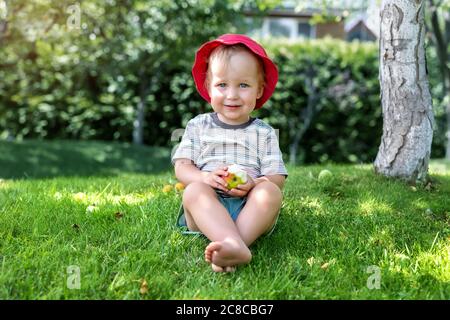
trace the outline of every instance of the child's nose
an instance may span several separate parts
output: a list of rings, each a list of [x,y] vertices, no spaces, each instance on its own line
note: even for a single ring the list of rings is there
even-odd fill
[[[238,97],[238,90],[236,88],[230,87],[227,91],[227,98],[232,99],[234,99]]]

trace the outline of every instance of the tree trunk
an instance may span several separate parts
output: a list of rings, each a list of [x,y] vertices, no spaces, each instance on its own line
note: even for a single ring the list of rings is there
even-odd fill
[[[424,43],[425,30],[424,25],[424,1],[416,0],[383,0],[381,10],[380,51],[380,76],[381,96],[383,115],[383,133],[378,153],[374,165],[376,172],[385,176],[403,179],[412,183],[425,182],[427,178],[434,124],[434,117],[432,109],[432,102],[427,78]]]
[[[144,101],[141,97],[140,99],[137,106],[135,119],[133,123],[133,144],[142,145],[143,143],[143,134],[145,115],[145,103]]]
[[[447,137],[446,151],[445,158],[448,160],[450,160],[450,102],[447,102],[446,111],[447,124],[446,139]]]
[[[140,74],[139,100],[136,111],[135,115],[135,119],[133,125],[133,144],[142,145],[144,142],[144,135],[145,117],[146,101],[148,90],[148,82],[143,71],[141,71]]]
[[[314,85],[314,78],[316,74],[315,70],[310,66],[307,72],[307,76],[305,81],[305,85],[308,96],[306,109],[301,109],[298,118],[291,119],[289,123],[291,132],[295,132],[292,142],[289,148],[290,151],[289,156],[289,163],[293,165],[297,165],[297,159],[298,147],[304,134],[309,128],[315,115],[320,111],[321,107],[317,107],[317,103],[318,97],[317,89]],[[296,129],[298,124],[303,118],[303,124],[300,129]]]

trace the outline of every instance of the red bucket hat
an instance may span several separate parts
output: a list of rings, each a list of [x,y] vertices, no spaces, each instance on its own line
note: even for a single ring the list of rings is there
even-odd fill
[[[207,73],[207,63],[210,53],[217,47],[221,45],[226,45],[243,44],[255,54],[260,57],[263,62],[265,74],[265,84],[263,94],[256,102],[255,109],[259,108],[270,98],[274,91],[278,78],[278,70],[276,66],[267,55],[263,47],[247,36],[238,34],[225,34],[216,39],[203,44],[196,53],[195,57],[195,61],[192,69],[192,73],[196,86],[198,92],[206,101],[210,103],[211,99],[207,90],[204,85]]]

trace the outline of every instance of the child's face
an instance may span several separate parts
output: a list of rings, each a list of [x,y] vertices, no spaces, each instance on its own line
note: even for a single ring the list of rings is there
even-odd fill
[[[209,93],[211,98],[211,104],[215,112],[217,112],[220,120],[228,124],[235,125],[247,122],[249,118],[249,114],[253,111],[257,99],[261,97],[263,93],[263,85],[259,79],[260,78],[257,59],[250,52],[242,51],[231,55],[227,64],[221,64],[216,60],[211,63],[210,68]]]

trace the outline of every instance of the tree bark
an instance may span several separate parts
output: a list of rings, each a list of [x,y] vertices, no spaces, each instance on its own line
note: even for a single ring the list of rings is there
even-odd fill
[[[292,142],[289,148],[290,151],[289,156],[289,163],[293,165],[297,165],[297,159],[298,147],[305,133],[309,128],[315,115],[320,111],[321,107],[317,107],[318,93],[313,81],[316,74],[315,70],[310,66],[307,72],[307,76],[305,80],[305,87],[306,87],[308,96],[306,109],[300,109],[298,118],[290,119],[289,124],[291,132],[295,132]],[[297,130],[297,125],[303,118],[303,124],[301,128]]]
[[[434,123],[434,118],[427,76],[424,43],[425,30],[424,23],[424,0],[383,0],[381,10],[380,51],[380,75],[381,97],[383,116],[383,133],[378,153],[374,164],[375,172],[390,177],[399,178],[412,183],[427,181],[428,165],[430,157]]]
[[[447,142],[446,144],[446,148],[445,159],[450,160],[450,102],[447,102],[446,111],[447,126],[446,135]]]
[[[144,134],[145,120],[146,106],[146,102],[148,91],[148,80],[145,75],[141,69],[140,74],[139,100],[136,111],[135,118],[133,125],[133,144],[140,145],[144,144]]]

